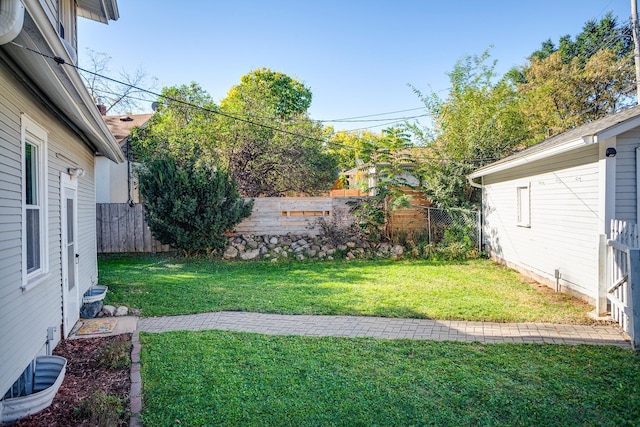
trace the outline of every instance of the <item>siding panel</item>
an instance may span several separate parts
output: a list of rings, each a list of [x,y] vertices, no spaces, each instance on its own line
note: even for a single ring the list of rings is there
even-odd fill
[[[41,107],[41,102],[33,99],[0,60],[0,164],[0,269],[2,276],[0,283],[0,334],[3,348],[12,351],[0,351],[0,396],[6,391],[32,359],[43,351],[48,327],[53,326],[59,329],[62,321],[61,307],[62,303],[60,198],[60,173],[72,166],[83,167],[87,173],[79,180],[78,199],[78,223],[79,249],[81,256],[78,279],[81,290],[88,288],[97,276],[97,265],[95,247],[95,202],[93,172],[93,155],[74,133]],[[20,115],[23,111],[48,133],[48,166],[47,187],[49,273],[43,282],[27,291],[21,291],[22,248],[21,235],[21,168]]]
[[[638,221],[636,210],[637,210],[636,163],[636,156],[635,151],[636,147],[640,146],[640,132],[635,130],[624,133],[616,138],[616,148],[617,152],[616,161],[616,219],[626,220],[634,222]]]
[[[588,297],[594,297],[597,289],[598,219],[598,148],[596,144],[570,153],[531,163],[518,168],[484,177],[483,202],[485,243],[490,245],[492,254],[519,268],[529,271],[550,282],[554,280],[554,269],[560,268],[563,285]],[[529,228],[517,226],[517,197],[516,186],[530,185],[530,201],[531,223]]]

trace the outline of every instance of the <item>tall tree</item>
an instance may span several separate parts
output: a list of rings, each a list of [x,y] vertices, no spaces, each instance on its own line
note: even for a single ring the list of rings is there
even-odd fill
[[[165,153],[169,153],[176,158],[189,158],[196,155],[216,158],[220,157],[218,146],[219,136],[219,122],[215,113],[219,107],[213,102],[212,97],[198,84],[193,82],[188,85],[175,86],[163,88],[158,104],[158,109],[144,128],[134,130],[131,139],[134,150],[141,159],[152,158]]]
[[[632,103],[631,95],[635,87],[634,64],[632,54],[633,48],[630,27],[626,25],[618,25],[617,20],[609,13],[601,21],[591,20],[586,23],[581,33],[573,39],[568,35],[561,37],[557,46],[550,40],[545,41],[539,50],[532,53],[528,63],[524,67],[511,71],[508,75],[517,86],[518,90],[523,96],[522,108],[529,124],[533,140],[537,141],[612,113]]]
[[[434,92],[424,95],[414,88],[425,104],[432,117],[432,125],[424,128],[412,127],[415,137],[425,145],[428,153],[427,159],[420,164],[419,170],[425,195],[438,205],[446,207],[471,205],[479,200],[479,196],[467,182],[465,176],[476,168],[509,154],[514,148],[522,146],[529,138],[520,108],[520,98],[514,87],[503,79],[498,80],[495,71],[496,61],[490,61],[490,54],[486,50],[481,56],[467,56],[456,63],[452,71],[448,73],[451,87],[446,98],[442,99]]]
[[[312,97],[311,92],[306,86],[284,74],[263,68],[249,73],[241,78],[240,84],[231,88],[226,98],[221,101],[222,124],[220,137],[225,164],[238,180],[240,192],[250,197],[283,195],[288,192],[299,192],[314,194],[329,189],[337,175],[337,167],[334,159],[328,152],[321,126],[308,118],[307,111]]]

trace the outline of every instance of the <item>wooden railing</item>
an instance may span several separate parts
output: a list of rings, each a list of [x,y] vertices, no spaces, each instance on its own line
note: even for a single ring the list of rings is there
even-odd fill
[[[608,250],[607,261],[608,268],[607,289],[607,298],[611,306],[610,310],[611,316],[631,338],[632,345],[636,349],[640,349],[640,238],[637,224],[613,219],[611,223],[611,232],[610,237],[607,241]]]

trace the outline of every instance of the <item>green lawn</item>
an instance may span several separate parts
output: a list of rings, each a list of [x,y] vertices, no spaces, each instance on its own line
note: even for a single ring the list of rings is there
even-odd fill
[[[474,260],[456,263],[420,261],[296,262],[277,264],[266,262],[229,262],[204,259],[189,260],[164,256],[105,256],[99,258],[100,283],[109,286],[108,303],[142,309],[142,316],[174,315],[226,310],[295,314],[363,315],[376,316],[471,320],[475,321],[581,323],[590,322],[585,315],[592,308],[565,295],[541,291],[531,284],[523,282],[516,273],[486,260]]]
[[[448,342],[276,336],[214,331],[141,334],[144,393],[143,423],[148,426],[190,425],[195,426],[229,425],[258,426],[354,426],[423,425],[456,426],[465,425],[510,426],[514,425],[549,426],[637,425],[640,408],[640,360],[632,351],[613,347],[510,344],[491,345]]]

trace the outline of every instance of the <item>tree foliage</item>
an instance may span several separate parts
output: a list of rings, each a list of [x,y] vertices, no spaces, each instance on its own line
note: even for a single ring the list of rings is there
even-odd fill
[[[330,188],[337,174],[337,165],[324,142],[322,126],[308,119],[307,110],[311,101],[311,92],[305,85],[283,74],[260,68],[251,72],[241,78],[240,84],[231,88],[226,98],[221,101],[221,132],[219,136],[223,162],[231,173],[237,178],[240,191],[248,197],[282,195],[289,192],[315,194]],[[234,117],[243,118],[238,121]]]
[[[309,88],[285,74],[272,71],[266,68],[253,70],[241,77],[240,84],[231,88],[227,96],[222,102],[222,107],[228,112],[241,114],[252,112],[285,119],[294,116],[305,115],[312,101],[312,94]]]
[[[355,168],[362,160],[364,153],[368,148],[376,145],[383,137],[382,133],[374,133],[368,130],[360,131],[345,131],[333,132],[333,129],[330,129],[329,146],[329,153],[336,159],[339,169],[343,171]]]
[[[131,139],[132,145],[137,156],[142,160],[168,154],[175,158],[182,158],[186,159],[196,156],[218,157],[216,147],[219,136],[219,125],[214,113],[218,108],[208,93],[198,83],[193,82],[188,85],[175,86],[163,88],[158,104],[158,109],[144,128],[134,129]]]
[[[509,75],[523,97],[522,109],[528,122],[533,141],[537,141],[615,112],[621,108],[630,105],[630,95],[635,87],[635,77],[632,53],[633,48],[629,26],[618,26],[616,19],[609,13],[600,21],[591,20],[586,23],[581,33],[573,39],[568,35],[561,37],[557,46],[550,40],[545,41],[539,50],[532,53],[528,64],[518,70],[512,70]]]
[[[389,238],[390,234],[386,227],[389,222],[389,217],[394,210],[409,206],[410,196],[403,190],[412,187],[408,180],[408,174],[415,174],[415,162],[411,150],[412,146],[409,134],[404,129],[390,128],[382,131],[381,138],[366,141],[361,150],[362,166],[368,173],[375,173],[375,185],[371,188],[366,189],[371,196],[351,203],[352,207],[352,212],[358,219],[358,225],[366,236],[373,241],[378,241],[384,238]]]
[[[189,254],[196,252],[205,252],[210,253],[221,250],[228,243],[224,233],[231,229],[251,213],[253,202],[245,202],[239,195],[235,180],[226,172],[218,170],[215,164],[205,157],[177,158],[169,153],[163,153],[147,160],[139,172],[140,192],[145,201],[146,219],[154,237],[164,244],[168,244]]]
[[[496,61],[491,61],[488,51],[479,56],[467,56],[456,63],[449,75],[451,87],[446,98],[442,99],[434,92],[425,95],[414,89],[424,102],[432,118],[432,125],[425,128],[411,127],[415,136],[426,146],[427,160],[420,163],[418,170],[425,196],[441,207],[464,207],[479,201],[479,195],[467,182],[465,176],[475,169],[511,153],[514,148],[523,146],[529,138],[520,106],[521,99],[513,86],[503,79],[498,80],[495,71]]]

